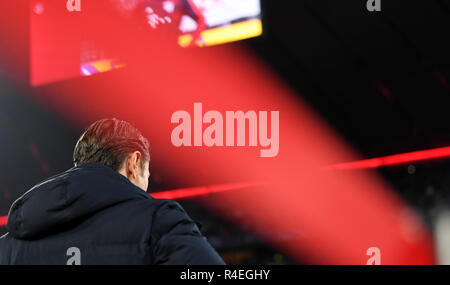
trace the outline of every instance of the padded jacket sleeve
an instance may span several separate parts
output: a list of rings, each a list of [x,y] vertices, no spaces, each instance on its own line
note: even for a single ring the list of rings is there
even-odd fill
[[[164,200],[162,205],[158,209],[153,217],[152,235],[153,263],[164,265],[222,265],[226,264],[201,233],[195,222],[189,217],[180,204],[174,201]]]

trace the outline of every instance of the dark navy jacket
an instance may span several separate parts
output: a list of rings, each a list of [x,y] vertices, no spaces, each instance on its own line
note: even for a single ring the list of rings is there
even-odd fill
[[[196,264],[216,265],[225,263],[200,232],[195,222],[191,219],[177,202],[152,198],[123,176],[109,168],[98,164],[84,164],[57,175],[35,186],[14,202],[9,212],[7,227],[8,233],[0,238],[0,264],[52,264],[56,265],[73,264],[89,265],[94,264],[136,264],[140,265],[165,264],[191,265]]]

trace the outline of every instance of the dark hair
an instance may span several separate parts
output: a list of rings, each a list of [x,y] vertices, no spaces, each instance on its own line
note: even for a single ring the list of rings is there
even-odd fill
[[[79,139],[75,147],[73,155],[73,161],[76,166],[86,163],[99,163],[109,167],[116,171],[121,168],[127,156],[134,151],[139,151],[142,155],[142,166],[144,170],[144,163],[150,162],[149,145],[148,140],[133,126],[127,122],[113,118],[114,119],[103,119],[95,122],[86,129]]]

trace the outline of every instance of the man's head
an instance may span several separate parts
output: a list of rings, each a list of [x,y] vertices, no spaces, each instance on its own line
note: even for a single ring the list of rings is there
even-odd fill
[[[115,119],[103,119],[92,123],[80,137],[74,149],[73,158],[75,166],[87,163],[99,163],[109,167],[128,178],[134,184],[146,192],[148,185],[148,180],[150,176],[149,169],[150,154],[149,153],[149,144],[147,140],[137,129],[127,122]]]

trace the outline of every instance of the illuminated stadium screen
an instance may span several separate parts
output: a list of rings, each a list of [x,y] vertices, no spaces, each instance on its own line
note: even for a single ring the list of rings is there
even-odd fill
[[[116,14],[117,21],[133,21],[139,29],[146,30],[149,34],[156,33],[164,34],[170,40],[182,47],[203,47],[223,44],[259,36],[262,34],[262,26],[260,0],[111,0],[107,0]],[[88,76],[112,70],[125,66],[127,62],[122,62],[116,55],[106,52],[104,46],[98,45],[96,38],[87,32],[83,33],[81,29],[76,29],[78,23],[86,22],[83,17],[95,17],[95,13],[87,9],[91,8],[86,4],[86,12],[78,15],[69,13],[50,0],[33,0],[31,6],[31,33],[30,37],[31,47],[31,82],[34,86],[71,78],[78,76]],[[52,24],[59,22],[57,28]],[[61,38],[66,39],[62,43]]]
[[[178,31],[178,42],[182,47],[191,46],[207,46],[236,41],[258,36],[262,34],[262,24],[260,18],[261,11],[260,4],[260,0],[147,0],[136,0],[132,1],[118,0],[113,0],[117,9],[124,14],[132,17],[137,15],[145,20],[149,27],[153,29],[157,29],[163,26],[170,26]]]

